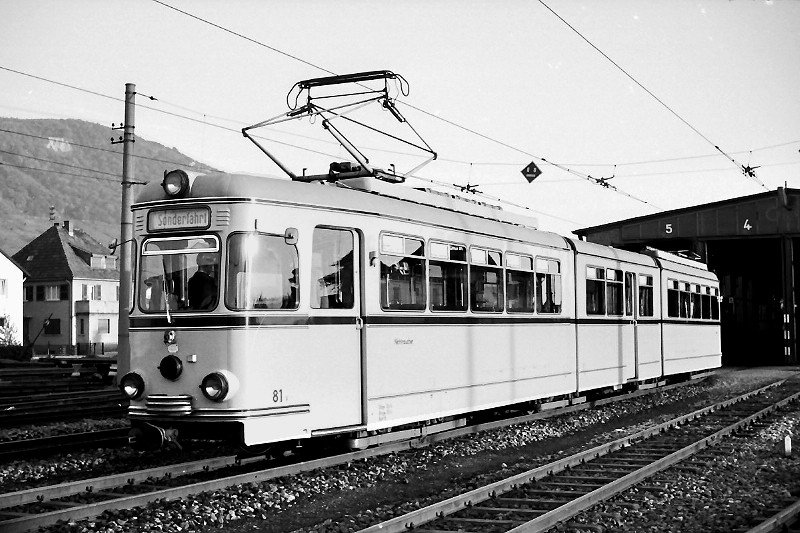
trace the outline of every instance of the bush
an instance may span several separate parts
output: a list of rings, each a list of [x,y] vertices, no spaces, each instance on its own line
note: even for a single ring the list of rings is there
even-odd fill
[[[30,361],[33,352],[30,349],[20,345],[0,345],[0,359],[4,359],[18,361]]]

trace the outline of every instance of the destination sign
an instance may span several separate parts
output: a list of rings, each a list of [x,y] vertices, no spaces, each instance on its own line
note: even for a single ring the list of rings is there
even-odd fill
[[[160,231],[182,229],[194,229],[198,228],[203,229],[210,227],[210,208],[206,207],[201,208],[187,209],[171,209],[150,211],[148,214],[148,231]]]

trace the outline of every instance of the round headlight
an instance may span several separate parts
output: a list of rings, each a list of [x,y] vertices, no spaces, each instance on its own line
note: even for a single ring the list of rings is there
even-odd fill
[[[139,374],[131,372],[125,375],[120,381],[119,387],[125,396],[132,400],[134,400],[140,397],[144,391],[144,383],[143,379]]]
[[[227,396],[229,389],[228,381],[225,376],[218,372],[214,372],[204,377],[200,386],[202,392],[204,396],[213,401],[222,401]]]
[[[189,191],[189,178],[186,172],[179,169],[177,169],[169,172],[165,171],[164,178],[161,185],[167,195],[171,197],[182,197]]]
[[[178,379],[182,372],[182,362],[176,355],[168,355],[162,359],[158,367],[162,376],[169,380],[174,381]]]

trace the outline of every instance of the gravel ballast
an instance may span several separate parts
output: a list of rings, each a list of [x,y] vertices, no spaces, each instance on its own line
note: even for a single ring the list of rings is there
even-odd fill
[[[115,511],[94,519],[51,527],[47,531],[209,531],[232,532],[257,531],[354,531],[485,484],[532,468],[612,438],[618,438],[686,412],[697,409],[789,375],[787,368],[775,369],[757,369],[738,372],[722,371],[719,376],[698,384],[622,401],[594,409],[446,441],[429,447],[370,459],[257,484],[247,484],[171,502],[158,502],[139,509]],[[8,479],[21,465],[2,465],[0,475]],[[90,457],[84,457],[84,472],[92,470]],[[663,504],[655,500],[661,495],[653,495],[653,509]],[[709,498],[715,499],[723,494],[711,491]],[[737,459],[736,471],[742,471],[741,459]],[[644,518],[645,504],[637,503]],[[610,522],[602,527],[620,527]],[[81,469],[80,464],[64,468]],[[38,479],[49,479],[45,472]],[[624,507],[630,516],[632,507]]]

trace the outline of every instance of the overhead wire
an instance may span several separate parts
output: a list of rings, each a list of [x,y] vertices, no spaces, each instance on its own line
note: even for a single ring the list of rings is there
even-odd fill
[[[526,151],[471,129],[407,103],[400,102],[404,105],[439,120],[489,141],[529,156],[539,161],[549,164],[569,173],[583,178],[593,183],[598,184],[645,204],[655,207],[652,203],[632,195],[609,184],[602,178],[595,178],[590,175],[579,172]],[[198,16],[170,5],[160,0],[153,0],[153,2],[233,35],[270,50],[332,75],[337,74],[330,70],[298,57],[294,55],[237,32]]]
[[[62,171],[58,170],[46,169],[28,166],[9,163],[0,160],[0,166],[6,166],[23,169],[53,173],[70,176],[80,177],[118,184],[120,183],[118,179],[105,178],[98,176],[92,176]]]
[[[83,170],[120,178],[121,174],[116,174],[91,168],[74,165],[53,160],[22,154],[15,152],[0,149],[0,153],[38,161],[60,165],[79,170]]]
[[[769,190],[763,182],[753,173],[748,173],[746,168],[751,168],[740,164],[731,156],[724,151],[716,144],[685,119],[623,68],[611,58],[590,41],[579,31],[551,8],[542,0],[538,0],[540,4],[544,7],[560,20],[582,39],[611,63],[631,80],[648,94],[693,131],[707,142],[739,168],[743,170],[746,176],[750,176],[764,189]]]

